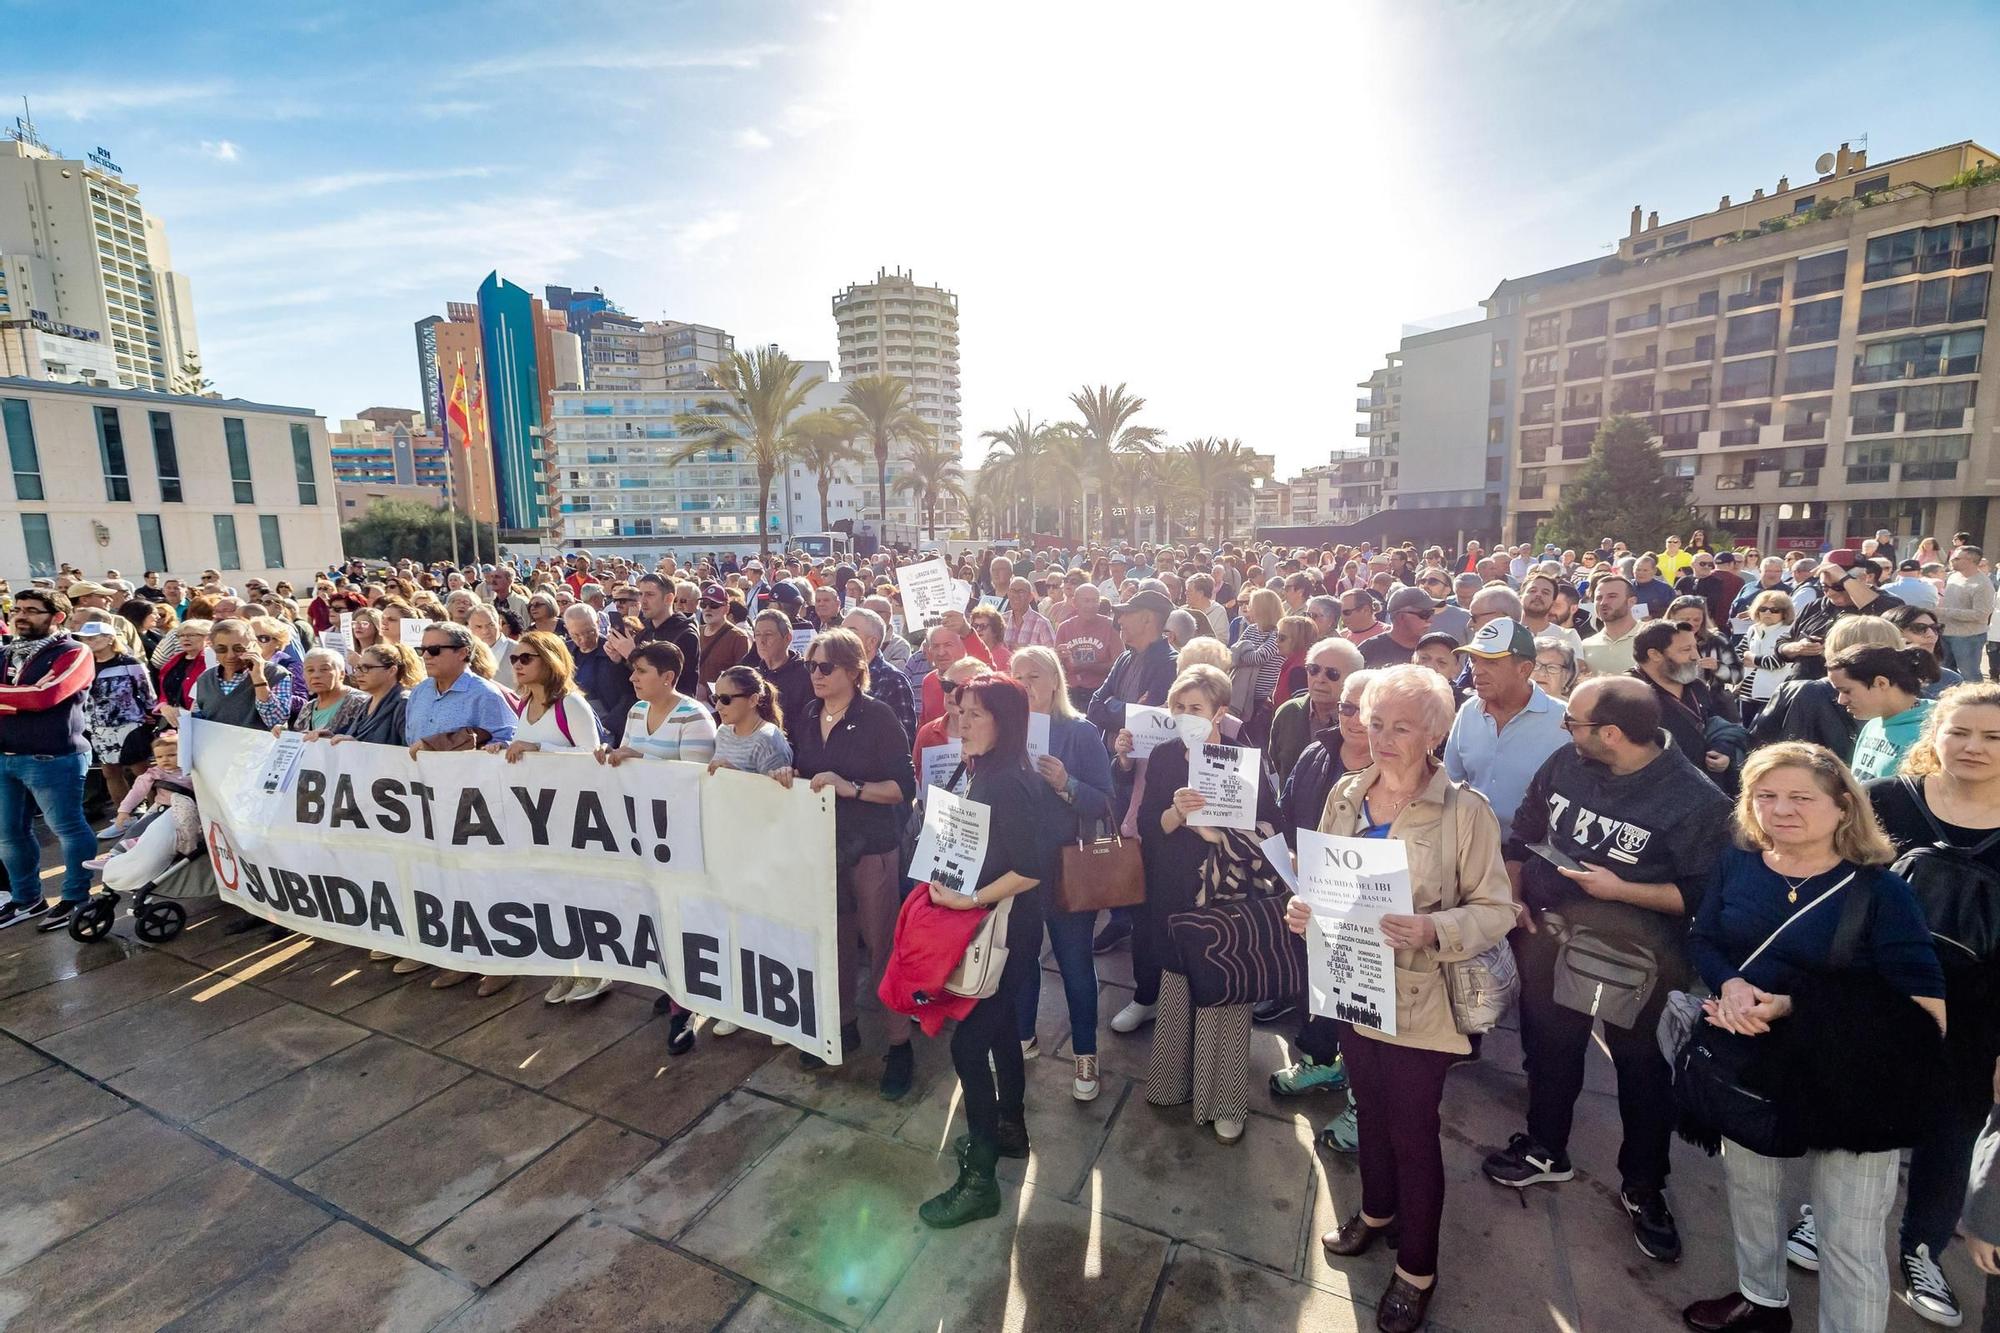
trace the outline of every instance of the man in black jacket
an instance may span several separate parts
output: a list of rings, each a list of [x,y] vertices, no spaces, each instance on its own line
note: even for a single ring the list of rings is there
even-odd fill
[[[1665,1263],[1679,1258],[1681,1242],[1664,1194],[1675,1111],[1670,1070],[1655,1037],[1667,993],[1689,973],[1684,940],[1702,893],[1729,838],[1730,802],[1678,748],[1665,744],[1657,694],[1643,682],[1627,678],[1595,678],[1581,683],[1568,701],[1566,726],[1574,741],[1543,763],[1517,810],[1503,854],[1520,903],[1521,927],[1510,937],[1521,972],[1521,1037],[1530,1079],[1527,1129],[1482,1164],[1488,1179],[1513,1188],[1574,1178],[1567,1149],[1594,1018],[1554,1000],[1560,939],[1548,914],[1557,913],[1567,928],[1587,927],[1613,941],[1650,950],[1658,966],[1650,995],[1630,1029],[1605,1023],[1604,1036],[1616,1071],[1624,1139],[1619,1155],[1623,1202],[1642,1252]],[[1533,849],[1551,847],[1559,862]]]
[[[805,705],[814,697],[809,670],[804,661],[791,647],[794,625],[782,610],[770,608],[757,613],[753,622],[753,654],[746,662],[777,689],[781,710],[787,730],[802,716]]]
[[[1706,737],[1710,718],[1718,716],[1735,723],[1741,718],[1733,695],[1711,691],[1702,678],[1695,632],[1676,623],[1655,620],[1648,623],[1633,640],[1636,665],[1631,674],[1654,690],[1662,715],[1662,725],[1682,753],[1702,767],[1712,781],[1725,791],[1734,789],[1731,776],[1738,760],[1731,753],[1711,747]]]
[[[1820,679],[1826,675],[1825,641],[1827,632],[1838,619],[1853,615],[1882,615],[1891,609],[1904,604],[1898,596],[1877,590],[1874,578],[1848,560],[1830,558],[1815,570],[1814,577],[1819,585],[1819,594],[1797,618],[1776,652],[1780,658],[1795,665],[1795,680]],[[1836,556],[1852,557],[1850,552],[1838,552]]]
[[[636,633],[615,632],[605,640],[605,651],[613,661],[624,663],[634,649],[658,641],[670,642],[681,652],[683,664],[677,682],[677,690],[690,698],[700,698],[700,646],[697,626],[691,618],[672,609],[674,591],[673,580],[657,573],[647,573],[638,580],[642,626]]]

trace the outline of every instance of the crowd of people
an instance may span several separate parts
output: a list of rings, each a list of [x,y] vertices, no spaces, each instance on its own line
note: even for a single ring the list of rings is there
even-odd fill
[[[1882,1329],[1892,1294],[1935,1324],[1962,1318],[1939,1258],[1961,1233],[1981,1270],[2000,1275],[2000,1191],[1974,1179],[1975,1147],[2000,1091],[2000,683],[1994,566],[1966,533],[1901,554],[1888,532],[1850,548],[1781,554],[1715,547],[1698,530],[1640,551],[1608,536],[1595,549],[1227,544],[984,551],[947,560],[970,596],[924,625],[903,605],[895,570],[920,556],[629,559],[589,554],[461,568],[353,562],[300,583],[63,574],[10,594],[0,694],[0,831],[11,892],[0,925],[62,926],[92,885],[138,882],[199,838],[174,742],[181,716],[347,743],[491,752],[499,764],[538,750],[590,751],[607,765],[683,760],[833,792],[843,1060],[878,1034],[882,1098],[911,1093],[913,1027],[950,1036],[968,1123],[953,1184],[919,1210],[931,1227],[957,1227],[1001,1210],[996,1159],[1029,1153],[1024,1062],[1042,1056],[1037,1009],[1045,944],[1063,982],[1073,1096],[1100,1095],[1097,956],[1130,948],[1134,993],[1107,1026],[1150,1041],[1143,1095],[1228,1145],[1245,1135],[1253,1026],[1280,1024],[1294,1058],[1270,1080],[1275,1095],[1347,1094],[1317,1138],[1358,1161],[1361,1206],[1321,1243],[1336,1266],[1386,1240],[1398,1257],[1376,1319],[1390,1333],[1422,1328],[1439,1279],[1446,1170],[1440,1107],[1452,1068],[1479,1058],[1495,1017],[1463,975],[1500,977],[1517,1016],[1528,1088],[1522,1129],[1480,1166],[1500,1190],[1572,1181],[1571,1129],[1595,1030],[1617,1074],[1622,1219],[1649,1260],[1678,1261],[1683,1243],[1668,1192],[1675,1134],[1723,1153],[1739,1290],[1687,1307],[1686,1325],[1703,1333],[1789,1329],[1787,1265],[1818,1272],[1822,1330]],[[1414,910],[1379,919],[1394,960],[1394,1031],[1312,1014],[1305,994],[1219,991],[1186,927],[1207,912],[1279,923],[1265,950],[1315,928],[1267,842],[1304,831],[1402,844]],[[925,795],[934,785],[991,812],[983,862],[963,890],[910,877]],[[1258,751],[1252,830],[1212,826],[1189,757],[1210,745]],[[44,902],[34,813],[62,845],[61,894]],[[1781,1164],[1809,1161],[1811,1205],[1781,1216]],[[1133,708],[1169,713],[1179,741],[1142,746]],[[1909,1177],[1893,1273],[1883,1241],[1905,1151]],[[695,1046],[693,1016],[663,995],[671,1054]],[[545,1002],[587,1003],[607,982],[562,977]],[[1859,1075],[1840,1096],[1813,1098],[1835,1066]],[[1005,963],[953,984],[988,949]],[[1132,845],[1092,866],[1071,852]],[[1738,1117],[1759,1087],[1764,1122]]]

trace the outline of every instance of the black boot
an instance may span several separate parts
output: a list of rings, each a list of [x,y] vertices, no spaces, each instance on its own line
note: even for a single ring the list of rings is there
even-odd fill
[[[692,1050],[695,1044],[695,1036],[691,1026],[692,1012],[683,1009],[670,1014],[667,1047],[669,1056],[681,1056]]]
[[[950,1229],[972,1221],[993,1217],[1001,1210],[1001,1195],[997,1182],[990,1172],[983,1174],[969,1164],[962,1165],[954,1185],[919,1206],[919,1217],[924,1224],[935,1229]]]
[[[913,1053],[910,1043],[891,1046],[886,1054],[884,1068],[878,1088],[879,1094],[884,1100],[893,1102],[901,1100],[911,1089],[913,1081]]]
[[[1030,1144],[1024,1122],[1014,1121],[1003,1118],[998,1122],[994,1138],[995,1151],[999,1157],[1022,1159],[1028,1157]],[[971,1145],[971,1134],[959,1135],[954,1142],[954,1152],[961,1162],[966,1161]]]

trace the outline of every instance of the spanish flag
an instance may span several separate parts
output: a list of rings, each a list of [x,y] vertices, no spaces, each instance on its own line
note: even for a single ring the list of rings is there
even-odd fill
[[[460,446],[469,448],[471,439],[471,425],[468,408],[467,381],[462,356],[458,362],[452,388],[446,404],[447,422],[458,430]]]

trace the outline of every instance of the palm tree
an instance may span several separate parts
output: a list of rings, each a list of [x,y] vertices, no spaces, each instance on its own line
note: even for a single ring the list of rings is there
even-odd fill
[[[1080,508],[1086,494],[1090,476],[1090,465],[1084,440],[1073,424],[1060,424],[1051,428],[1051,437],[1045,449],[1045,460],[1041,478],[1048,486],[1058,511],[1061,534],[1067,540],[1073,535],[1072,504]]]
[[[676,465],[713,449],[754,465],[758,481],[758,533],[761,559],[769,566],[768,514],[771,483],[787,459],[787,432],[809,393],[823,382],[820,376],[802,378],[803,367],[773,345],[750,353],[734,352],[716,369],[715,378],[722,395],[701,399],[695,412],[678,415],[675,427],[682,440],[667,460]]]
[[[905,456],[910,469],[896,479],[895,489],[899,491],[922,495],[928,538],[935,539],[935,506],[940,497],[966,498],[963,471],[956,451],[931,438],[910,445]]]
[[[864,462],[866,456],[855,444],[862,428],[853,415],[841,409],[824,408],[803,414],[793,422],[787,437],[787,456],[811,470],[816,477],[822,532],[829,531],[829,492],[842,466]]]
[[[1033,531],[1036,485],[1046,471],[1049,448],[1056,434],[1048,422],[1036,424],[1031,414],[1017,411],[1013,424],[1004,430],[982,432],[982,438],[1006,453],[989,454],[988,466],[999,465],[1012,493],[1022,498],[1027,513],[1026,530]],[[1017,517],[1016,536],[1023,530]]]
[[[1148,452],[1158,443],[1163,433],[1159,428],[1135,426],[1128,423],[1146,406],[1146,400],[1129,393],[1122,381],[1115,389],[1103,385],[1082,387],[1068,398],[1081,419],[1073,426],[1083,440],[1088,475],[1102,483],[1112,471],[1112,456],[1122,452]],[[1089,537],[1089,501],[1087,492],[1083,502],[1083,538],[1087,545]]]
[[[1153,541],[1171,542],[1175,511],[1185,506],[1191,496],[1199,506],[1201,497],[1192,480],[1188,457],[1182,452],[1164,450],[1142,456],[1147,488],[1153,496],[1155,519]]]
[[[876,463],[880,517],[886,539],[886,509],[889,496],[887,468],[891,447],[898,442],[913,442],[933,436],[933,429],[919,417],[911,405],[909,383],[904,379],[889,375],[869,375],[854,380],[847,385],[843,403],[859,422],[861,435],[868,440]]]
[[[1102,534],[1108,538],[1110,529],[1111,501],[1115,498],[1124,500],[1127,519],[1126,539],[1132,541],[1138,541],[1138,510],[1141,497],[1154,480],[1156,468],[1160,456],[1145,450],[1130,450],[1111,454],[1101,478],[1105,491],[1102,508]],[[1154,538],[1158,540],[1157,515]]]
[[[998,536],[998,511],[1001,505],[1000,497],[1006,494],[1006,465],[990,459],[975,472],[966,500],[968,527],[968,535],[974,540],[979,540],[982,515],[991,521],[993,535]]]
[[[1178,452],[1189,486],[1195,493],[1204,511],[1212,504],[1218,545],[1227,535],[1221,531],[1223,509],[1240,496],[1247,496],[1250,489],[1248,453],[1239,440],[1210,437],[1188,441]],[[1197,527],[1206,515],[1198,512]]]

